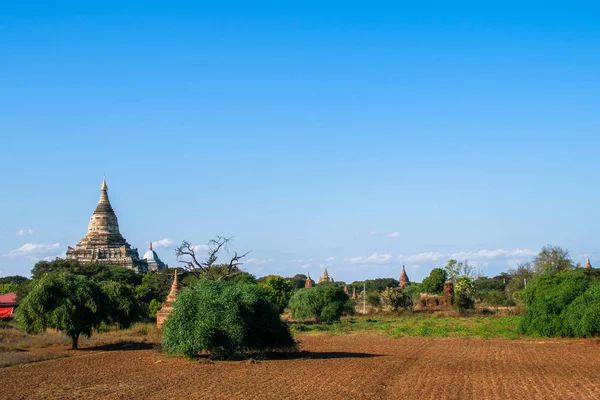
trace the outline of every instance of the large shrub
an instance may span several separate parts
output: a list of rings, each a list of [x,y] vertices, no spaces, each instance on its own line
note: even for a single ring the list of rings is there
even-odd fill
[[[381,296],[382,300],[386,307],[392,311],[396,311],[400,308],[408,309],[413,307],[413,303],[410,295],[406,294],[403,289],[399,287],[393,288],[388,288],[382,292]]]
[[[293,292],[293,288],[290,281],[276,275],[270,275],[265,278],[263,282],[259,282],[259,285],[265,290],[268,300],[278,309],[279,313],[283,313],[288,304]]]
[[[519,332],[547,336],[580,337],[592,337],[600,335],[600,278],[586,270],[576,270],[560,273],[547,272],[529,282],[526,289],[521,292],[521,299],[527,307],[526,312],[519,324]]]
[[[307,288],[296,291],[290,300],[289,305],[293,318],[306,319],[314,319],[318,322],[329,322],[339,320],[342,315],[354,313],[354,303],[344,291],[343,288],[333,284],[324,284],[311,288]]]
[[[296,344],[286,324],[281,321],[277,309],[267,300],[266,293],[258,285],[242,281],[230,280],[211,281],[200,278],[193,286],[180,292],[174,304],[174,311],[167,319],[163,328],[163,347],[167,353],[192,357],[203,351],[207,351],[212,358],[226,359],[254,352],[263,352],[273,350],[296,350]]]

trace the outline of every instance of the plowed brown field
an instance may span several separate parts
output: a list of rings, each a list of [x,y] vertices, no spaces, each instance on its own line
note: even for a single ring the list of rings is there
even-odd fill
[[[395,339],[368,335],[300,335],[302,354],[292,359],[266,360],[255,362],[199,362],[167,357],[154,350],[100,351],[79,351],[72,357],[0,369],[3,381],[0,391],[0,399],[60,399],[65,398],[140,399],[326,399],[330,398],[407,399],[600,399],[600,346],[583,341],[526,341],[408,338]]]

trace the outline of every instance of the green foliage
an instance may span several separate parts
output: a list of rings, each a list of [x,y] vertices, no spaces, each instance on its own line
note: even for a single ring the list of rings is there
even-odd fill
[[[270,275],[265,278],[263,283],[259,283],[259,286],[263,288],[267,294],[267,298],[277,309],[279,313],[283,313],[288,304],[293,292],[293,290],[290,281],[276,275]]]
[[[457,309],[459,312],[463,312],[465,310],[474,308],[475,305],[473,297],[474,291],[474,279],[468,276],[458,276],[454,285],[454,293],[452,301],[453,307]]]
[[[38,280],[46,274],[53,272],[58,272],[62,271],[85,276],[98,282],[110,280],[118,282],[122,284],[135,286],[140,284],[142,280],[142,276],[134,271],[124,267],[116,266],[110,266],[100,263],[81,264],[76,260],[71,260],[57,259],[53,261],[41,261],[36,263],[32,271],[33,280]]]
[[[514,304],[507,294],[507,293],[501,290],[481,290],[476,292],[477,294],[477,298],[484,303],[494,307],[514,305]]]
[[[366,302],[367,304],[373,307],[379,308],[381,305],[381,296],[379,293],[375,292],[369,292],[367,293]]]
[[[90,337],[93,330],[103,324],[118,323],[122,325],[127,325],[128,321],[135,309],[135,300],[129,287],[116,282],[104,282],[100,284],[83,276],[62,271],[44,274],[39,280],[34,281],[28,294],[23,300],[20,305],[17,319],[21,327],[28,332],[43,332],[49,327],[65,333],[71,337],[73,350],[77,348],[80,334]]]
[[[162,303],[156,299],[152,299],[149,304],[148,309],[148,316],[153,319],[156,318],[157,312],[161,309]]]
[[[362,332],[375,332],[395,338],[406,337],[416,337],[465,338],[476,338],[480,339],[501,338],[512,340],[519,338],[517,331],[519,317],[475,314],[467,317],[441,317],[437,315],[421,314],[414,313],[402,316],[392,316],[346,317],[335,323],[319,324],[299,322],[291,322],[292,332],[297,333],[308,332],[338,334],[352,334]]]
[[[156,313],[151,310],[150,306],[153,301],[159,305],[165,300],[170,290],[171,285],[172,275],[176,269],[166,269],[156,272],[149,272],[144,275],[140,284],[134,288],[136,297],[140,303],[141,313],[143,315],[155,319]]]
[[[28,287],[31,282],[31,280],[25,277],[17,275],[12,276],[8,276],[0,278],[0,295],[3,294],[15,292],[17,295],[17,302],[24,298],[27,293]]]
[[[514,298],[518,297],[518,293],[525,288],[525,284],[533,278],[534,274],[534,270],[530,263],[526,262],[518,265],[516,270],[510,269],[508,273],[510,277],[510,281],[508,285],[508,290]]]
[[[310,319],[314,318],[317,322],[329,322],[339,320],[342,315],[354,313],[354,303],[344,291],[342,288],[334,284],[324,284],[311,288],[307,288],[296,291],[290,300],[289,305],[293,317],[301,319]]]
[[[400,308],[409,309],[407,308],[412,308],[413,304],[414,304],[410,295],[406,293],[403,289],[399,287],[393,288],[388,288],[383,291],[381,295],[381,298],[385,306],[392,311],[396,311]]]
[[[272,350],[296,350],[296,344],[286,324],[280,320],[278,312],[267,299],[264,290],[255,284],[230,280],[211,281],[200,278],[193,287],[182,290],[174,304],[174,311],[167,319],[163,328],[163,347],[170,354],[177,354],[192,357],[204,350],[209,352],[212,358],[227,359],[256,351],[261,352]]]
[[[447,263],[445,267],[444,266],[448,279],[453,280],[455,280],[459,275],[460,268],[458,264],[458,261],[454,259],[450,259]]]
[[[375,292],[379,293],[387,288],[392,287],[396,287],[399,285],[399,281],[395,279],[391,278],[379,278],[375,279],[362,281],[356,281],[348,285],[350,292],[355,288],[359,291],[363,291],[363,283],[367,292]]]
[[[425,291],[422,290],[422,284],[416,283],[412,283],[412,284],[403,289],[403,293],[404,293],[410,297],[411,302],[411,306],[418,303],[421,293]]]
[[[447,274],[448,279],[454,281],[461,277],[466,277],[473,278],[475,274],[475,270],[473,266],[466,260],[459,262],[454,259],[450,259],[445,266],[445,270]]]
[[[19,286],[15,283],[0,283],[0,295],[4,295],[3,294],[16,292]]]
[[[295,274],[290,280],[291,286],[292,286],[294,290],[299,289],[301,289],[305,287],[307,276],[303,274]],[[313,282],[313,287],[314,285],[314,280]]]
[[[585,270],[577,270],[558,273],[547,272],[532,280],[521,294],[527,309],[519,324],[520,333],[535,334],[543,336],[582,337],[592,337],[600,335],[600,279],[595,273]]]
[[[430,273],[428,277],[424,279],[421,285],[421,289],[422,293],[437,294],[443,294],[444,283],[447,281],[448,277],[446,270],[439,268],[434,268]]]
[[[18,285],[20,285],[31,281],[27,278],[22,276],[16,275],[12,276],[0,277],[0,284],[4,284],[11,283]]]
[[[552,246],[548,245],[543,247],[540,253],[532,260],[534,271],[538,274],[549,272],[557,273],[572,270],[576,267],[573,261],[570,257],[570,252],[558,246]]]
[[[125,285],[115,281],[105,280],[98,283],[102,296],[101,301],[103,322],[107,324],[118,324],[121,329],[128,328],[140,314],[139,304],[136,298],[133,288],[129,285]]]

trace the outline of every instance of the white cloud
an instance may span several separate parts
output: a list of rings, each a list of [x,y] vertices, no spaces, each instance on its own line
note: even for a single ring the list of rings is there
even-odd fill
[[[26,230],[22,229],[21,229],[16,232],[16,233],[18,236],[31,235],[33,235],[34,231],[31,229]]]
[[[201,244],[203,245],[193,245],[192,248],[195,252],[206,252],[209,250],[209,246],[205,244]]]
[[[435,252],[425,252],[414,255],[408,256],[401,255],[395,258],[399,262],[413,263],[418,262],[437,261],[446,258],[447,256],[446,254]]]
[[[538,254],[538,252],[533,250],[525,249],[508,250],[502,249],[498,249],[494,250],[481,250],[477,252],[461,252],[450,255],[450,257],[458,260],[462,260],[466,259],[471,260],[500,259],[514,259],[527,258],[532,257]]]
[[[389,262],[392,258],[392,254],[382,254],[374,253],[368,257],[361,257],[349,258],[349,262],[353,263],[368,264],[383,264]]]
[[[399,232],[393,232],[387,235],[390,238],[398,238],[400,236]]]
[[[273,259],[265,259],[251,258],[247,260],[246,259],[245,264],[262,265],[269,263],[273,261]]]
[[[174,242],[168,238],[164,238],[158,241],[154,241],[152,242],[153,248],[168,247],[173,246],[174,244]]]
[[[355,257],[348,260],[349,262],[357,264],[385,264],[390,262],[419,264],[436,262],[442,260],[456,259],[460,261],[467,259],[474,264],[477,262],[479,266],[488,266],[490,261],[498,260],[505,261],[511,265],[537,255],[536,251],[525,249],[507,250],[503,249],[489,250],[484,249],[476,252],[441,253],[439,252],[424,252],[412,255],[401,255],[394,257],[390,254],[382,254],[374,253],[367,257]]]
[[[326,257],[324,261],[329,262],[334,261],[338,258],[334,257],[328,257],[327,259]]]
[[[300,266],[300,268],[305,269],[309,268],[311,265],[312,264],[304,264]]]
[[[377,234],[377,231],[373,230],[368,233],[370,234],[368,235],[373,236]]]
[[[305,262],[306,261],[299,259],[295,259],[297,260],[291,260],[287,261],[287,263],[294,264],[301,264]]]
[[[27,243],[20,247],[9,252],[6,256],[10,257],[31,256],[38,256],[45,255],[49,253],[53,253],[60,247],[60,243],[50,244],[37,244]]]

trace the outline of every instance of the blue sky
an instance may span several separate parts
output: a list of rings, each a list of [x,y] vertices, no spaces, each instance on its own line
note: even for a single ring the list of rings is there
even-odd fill
[[[106,173],[111,200],[119,218],[122,233],[143,255],[149,241],[159,242],[156,251],[170,265],[176,264],[173,247],[184,239],[200,245],[216,235],[233,236],[236,250],[253,250],[245,268],[256,275],[308,273],[318,277],[325,266],[338,281],[398,276],[403,263],[412,280],[420,280],[451,257],[466,258],[490,276],[528,259],[547,243],[567,247],[578,262],[588,257],[600,266],[598,218],[600,127],[600,42],[599,7],[587,3],[498,2],[497,6],[478,3],[368,3],[303,2],[293,6],[270,3],[173,4],[159,3],[32,2],[0,5],[0,248],[0,275],[28,274],[36,260],[60,255],[85,235],[88,221],[97,202],[102,175]]]

